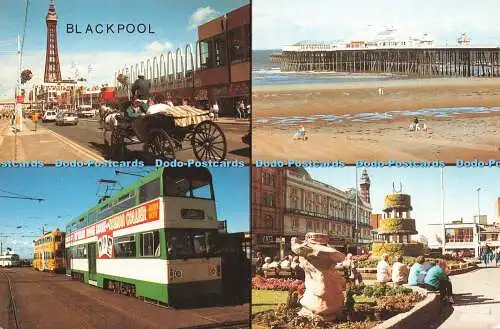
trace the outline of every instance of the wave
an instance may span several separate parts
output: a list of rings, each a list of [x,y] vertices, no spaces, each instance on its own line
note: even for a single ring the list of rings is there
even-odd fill
[[[382,74],[360,73],[348,73],[344,72],[322,71],[289,71],[283,72],[278,68],[273,68],[269,69],[252,69],[252,74],[267,75],[294,75],[309,76],[307,75],[316,76],[335,76],[349,78],[386,78],[390,77],[401,76],[396,74]]]

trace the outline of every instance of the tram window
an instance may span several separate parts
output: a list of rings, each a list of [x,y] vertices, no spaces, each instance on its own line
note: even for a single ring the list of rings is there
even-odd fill
[[[90,225],[96,222],[97,220],[97,213],[95,211],[91,211],[93,212],[89,213],[88,218],[88,222],[89,222],[88,224]]]
[[[129,235],[131,236],[127,236],[116,238],[114,240],[114,245],[115,257],[118,258],[125,258],[136,257],[136,244],[134,235]]]
[[[211,199],[212,199],[212,192],[210,184],[206,181],[194,180],[191,182],[192,188],[192,197],[196,198]]]
[[[141,251],[141,256],[152,257],[159,257],[160,255],[160,250],[159,231],[155,231],[153,232],[149,232],[143,233],[142,232],[140,241]]]
[[[160,179],[156,179],[154,180],[149,182],[141,186],[139,190],[139,203],[142,203],[151,200],[160,196]]]
[[[86,246],[84,245],[80,245],[75,247],[75,257],[73,258],[86,258],[87,254]]]
[[[169,259],[176,259],[191,258],[204,257],[215,252],[215,238],[217,233],[216,230],[212,230],[208,231],[196,229],[192,230],[184,229],[170,229],[167,233],[167,240],[168,250],[167,250]]]
[[[189,197],[190,195],[190,190],[189,181],[185,178],[177,177],[165,176],[165,180],[164,193],[166,196],[185,197]]]

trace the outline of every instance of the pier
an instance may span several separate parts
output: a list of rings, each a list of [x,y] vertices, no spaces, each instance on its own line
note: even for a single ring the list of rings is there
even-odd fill
[[[283,72],[302,71],[364,73],[397,74],[419,77],[500,77],[500,47],[446,46],[441,47],[397,48],[344,48],[332,49],[328,47],[320,46],[316,47],[310,46],[294,46],[286,47],[280,55],[276,54],[269,55],[269,61],[274,64],[279,64]]]

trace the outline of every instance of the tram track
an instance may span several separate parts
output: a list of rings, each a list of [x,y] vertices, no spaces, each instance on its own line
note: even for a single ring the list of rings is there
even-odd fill
[[[9,307],[10,328],[15,329],[22,329],[22,327],[20,323],[20,318],[18,312],[17,307],[14,296],[13,289],[13,283],[9,275],[8,275],[6,270],[5,269],[1,271],[2,275],[6,278],[8,287],[7,291],[8,290]]]

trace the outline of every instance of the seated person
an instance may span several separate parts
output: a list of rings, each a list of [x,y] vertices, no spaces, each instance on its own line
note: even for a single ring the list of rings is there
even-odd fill
[[[128,117],[131,118],[138,118],[145,115],[147,111],[148,107],[148,105],[143,102],[136,100],[132,102],[131,102],[130,106],[127,107],[126,112]]]
[[[272,261],[269,265],[269,268],[280,268],[280,261],[279,257],[275,256],[277,257],[274,257],[273,262]]]
[[[280,268],[286,270],[290,270],[291,268],[291,263],[288,256],[283,260],[282,260],[280,264]]]
[[[425,276],[421,274],[423,270],[424,256],[420,256],[416,258],[416,262],[412,265],[409,271],[408,282],[408,284],[412,286],[416,286],[424,283],[424,280]]]
[[[408,269],[407,265],[403,263],[403,258],[402,256],[398,256],[397,261],[393,264],[392,273],[392,281],[396,284],[400,285],[405,283],[407,282],[408,274]]]
[[[443,268],[444,266],[436,260],[434,266],[428,270],[424,280],[424,284],[425,288],[431,291],[439,291],[441,296],[441,300],[446,300],[450,303],[454,303],[452,289],[452,285],[450,281]]]
[[[271,264],[271,258],[269,257],[265,257],[264,262],[263,266],[262,264],[262,269],[265,270],[265,269],[269,269],[269,265]]]
[[[381,284],[385,284],[387,282],[391,281],[391,269],[388,263],[388,261],[389,257],[387,253],[384,253],[381,258],[377,265],[377,282]]]

